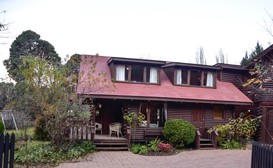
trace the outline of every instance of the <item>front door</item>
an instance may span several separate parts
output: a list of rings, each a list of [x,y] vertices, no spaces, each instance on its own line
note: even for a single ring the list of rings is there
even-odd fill
[[[205,132],[205,119],[204,110],[202,109],[193,109],[192,112],[192,123],[195,127],[197,130],[198,128],[201,134],[201,137],[204,137],[205,133],[204,130]]]

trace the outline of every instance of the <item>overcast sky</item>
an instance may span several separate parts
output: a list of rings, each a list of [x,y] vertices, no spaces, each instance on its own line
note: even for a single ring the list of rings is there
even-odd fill
[[[63,58],[67,55],[71,55],[75,53],[84,54],[96,54],[110,56],[158,59],[162,60],[195,63],[195,59],[197,48],[201,46],[204,48],[204,53],[208,64],[215,64],[215,56],[221,48],[224,54],[228,57],[228,63],[233,64],[239,64],[246,51],[252,52],[258,40],[265,49],[273,42],[273,38],[264,29],[264,20],[269,20],[266,10],[273,15],[273,0],[176,0],[61,0],[0,0],[0,10],[7,10],[6,15],[0,14],[0,21],[11,22],[9,29],[11,38],[5,39],[1,38],[0,43],[6,42],[6,45],[0,44],[0,78],[6,74],[2,61],[9,57],[9,49],[13,40],[25,30],[31,30],[41,35],[42,40],[46,40],[52,44],[59,55]]]

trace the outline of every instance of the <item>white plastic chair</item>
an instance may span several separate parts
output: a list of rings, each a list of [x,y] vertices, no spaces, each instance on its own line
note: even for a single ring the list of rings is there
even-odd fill
[[[100,132],[102,136],[102,124],[95,122],[95,128],[96,132],[99,131],[100,131]]]
[[[109,134],[111,137],[114,132],[117,136],[118,138],[120,134],[123,138],[123,136],[121,131],[122,125],[123,124],[116,122],[109,124]]]

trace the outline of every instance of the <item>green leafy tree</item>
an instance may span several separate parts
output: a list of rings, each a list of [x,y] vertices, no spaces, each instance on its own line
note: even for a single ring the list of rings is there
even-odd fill
[[[40,35],[30,30],[28,30],[21,33],[13,42],[10,49],[10,55],[9,59],[5,60],[4,63],[8,72],[9,76],[17,82],[21,80],[22,80],[21,70],[27,68],[25,67],[29,65],[21,66],[22,62],[21,56],[32,56],[41,58],[48,61],[51,65],[52,64],[60,65],[61,61],[61,59],[56,52],[53,46],[48,42],[44,40],[40,39]]]
[[[86,110],[86,108],[81,108],[78,100],[75,88],[77,84],[73,81],[75,73],[68,75],[68,71],[66,66],[60,66],[52,64],[45,60],[38,57],[33,57],[27,56],[22,58],[22,66],[27,67],[21,70],[22,75],[24,80],[18,82],[17,87],[21,92],[18,97],[17,105],[24,109],[21,110],[31,112],[36,115],[38,114],[43,117],[45,122],[45,126],[43,126],[49,134],[49,137],[52,143],[53,143],[59,148],[67,138],[67,132],[71,124],[68,119],[74,114],[76,109],[82,109],[77,111],[78,113],[82,113],[82,110]],[[93,82],[93,87],[95,88],[94,82],[98,85],[98,89],[104,89],[101,87],[106,86],[107,80],[105,77],[101,76],[102,72],[96,72],[95,68],[92,64],[91,66],[83,70],[91,69],[86,72],[89,78],[85,80],[92,80],[89,82]],[[86,64],[87,65],[97,62],[92,59],[91,58]],[[103,86],[100,84],[105,84]],[[78,73],[82,74],[81,72]]]
[[[1,82],[0,85],[0,110],[4,109],[7,104],[11,103],[14,96],[15,88],[13,83],[11,83]]]

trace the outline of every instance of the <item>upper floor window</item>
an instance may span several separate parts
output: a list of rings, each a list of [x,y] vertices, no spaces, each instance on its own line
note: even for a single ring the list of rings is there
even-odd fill
[[[155,84],[159,83],[159,77],[158,68],[140,65],[116,65],[115,68],[116,72],[115,77],[116,81],[126,81],[144,83],[155,83]]]
[[[150,83],[158,83],[158,70],[159,69],[155,68],[146,67],[146,81]]]
[[[177,84],[187,84],[188,82],[188,70],[177,70]]]
[[[214,74],[213,72],[198,70],[187,70],[180,69],[176,70],[176,84],[179,85],[190,85],[197,86],[210,87],[214,87],[215,85],[215,79]]]

